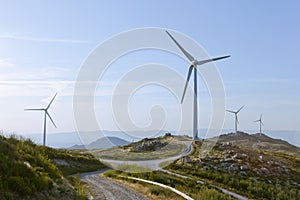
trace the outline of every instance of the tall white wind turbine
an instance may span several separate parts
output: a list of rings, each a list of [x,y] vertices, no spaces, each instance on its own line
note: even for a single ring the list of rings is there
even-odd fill
[[[190,77],[193,71],[194,71],[194,107],[193,118],[194,116],[193,125],[193,140],[198,139],[198,114],[197,95],[197,66],[205,64],[211,62],[223,59],[230,57],[228,54],[228,56],[218,57],[210,59],[202,60],[198,61],[182,47],[168,31],[165,32],[168,34],[168,35],[182,52],[186,56],[190,63],[190,67],[189,68],[185,85],[181,102],[182,104],[186,91],[186,89],[190,79]]]
[[[29,109],[25,109],[23,110],[36,111],[44,111],[44,125],[43,140],[43,144],[45,147],[46,143],[46,123],[47,115],[56,129],[56,126],[53,120],[48,112],[48,110],[50,107],[57,94],[58,93],[56,93],[46,108]]]
[[[239,109],[236,111],[226,110],[226,111],[234,114],[235,116],[235,132],[237,135],[237,124],[239,123],[238,118],[238,114],[245,105],[243,106]]]

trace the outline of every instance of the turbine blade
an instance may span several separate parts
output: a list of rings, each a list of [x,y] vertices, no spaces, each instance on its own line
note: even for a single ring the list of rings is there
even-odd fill
[[[193,68],[193,66],[192,64],[189,68],[189,69],[186,81],[183,93],[181,101],[181,105],[183,102],[183,100],[185,96],[187,86],[189,82]]]
[[[265,124],[261,121],[260,121],[263,126]]]
[[[254,120],[256,121],[252,121],[255,122],[260,122],[260,120]]]
[[[228,112],[236,114],[235,113],[235,112],[230,110],[226,110]]]
[[[169,36],[179,48],[184,54],[188,59],[190,62],[194,61],[195,60],[193,56],[186,51],[175,39],[167,30],[166,32]]]
[[[262,115],[261,113],[260,120],[262,119]]]
[[[36,109],[24,109],[24,110],[37,111],[44,111],[46,109],[40,108]]]
[[[56,93],[50,102],[46,109],[47,111],[55,98],[57,94],[58,93]]]
[[[47,111],[45,111],[48,117],[49,117],[55,128],[57,128],[53,120],[50,115]]]
[[[237,124],[239,124],[239,121],[237,115],[236,116]]]
[[[230,57],[229,55],[226,56],[218,57],[210,59],[199,61],[198,60],[197,65],[202,65],[206,63],[216,61],[222,59],[224,59]]]
[[[240,111],[245,105],[244,105],[237,111],[235,112],[237,113],[241,112]]]

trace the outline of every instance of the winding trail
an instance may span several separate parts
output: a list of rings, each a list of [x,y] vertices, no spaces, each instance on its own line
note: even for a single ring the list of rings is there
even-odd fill
[[[108,169],[94,172],[82,174],[80,176],[81,179],[88,184],[90,189],[92,193],[89,198],[91,200],[106,200],[104,199],[111,200],[149,200],[145,196],[141,195],[130,189],[119,184],[104,178],[100,177],[99,174],[104,172]]]
[[[103,169],[103,170],[87,173],[81,174],[80,177],[82,180],[89,184],[90,189],[93,194],[89,199],[96,200],[101,200],[105,199],[110,200],[147,200],[148,198],[140,194],[139,194],[132,190],[119,184],[104,178],[103,178],[98,175],[110,169]],[[162,169],[159,167],[159,163],[167,161],[176,159],[175,157],[171,157],[173,158],[155,160],[145,161],[127,161],[126,164],[137,164],[137,162],[141,162],[143,166],[147,167],[167,173],[185,179],[193,179],[193,178]],[[143,179],[132,177],[127,177],[127,178],[156,185],[170,190],[176,193],[184,198],[188,200],[192,200],[192,198],[185,194],[169,186],[159,183]],[[246,197],[238,194],[215,185],[210,185],[220,190],[224,193],[229,195],[239,200],[250,200]],[[190,145],[179,157],[183,156],[188,155],[193,151],[193,147]],[[125,161],[108,160],[111,164],[113,163],[117,165],[121,164]],[[200,180],[195,180],[199,184],[204,184],[206,183]]]

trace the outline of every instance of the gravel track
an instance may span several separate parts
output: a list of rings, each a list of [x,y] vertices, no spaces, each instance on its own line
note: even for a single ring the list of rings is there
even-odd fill
[[[82,177],[82,180],[88,184],[90,189],[92,193],[92,197],[89,199],[98,200],[147,200],[149,199],[145,197],[140,194],[138,194],[132,190],[119,184],[106,179],[99,176],[99,174],[91,174],[93,175],[89,175]]]

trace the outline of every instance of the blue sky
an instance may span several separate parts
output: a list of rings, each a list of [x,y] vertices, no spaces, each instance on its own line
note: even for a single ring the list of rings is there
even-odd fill
[[[300,110],[300,84],[299,80],[300,68],[300,62],[298,58],[300,51],[300,29],[298,25],[300,18],[298,1],[279,2],[263,1],[84,1],[77,2],[71,1],[1,1],[0,14],[0,124],[0,129],[6,132],[16,132],[20,134],[31,133],[37,133],[42,131],[42,113],[31,113],[22,111],[27,107],[44,107],[57,90],[59,95],[51,108],[50,112],[58,126],[57,130],[50,125],[48,129],[50,133],[76,130],[72,107],[73,84],[83,62],[92,51],[102,42],[113,35],[135,28],[150,27],[159,27],[176,30],[192,38],[205,48],[209,55],[216,56],[231,54],[232,58],[217,63],[224,85],[226,93],[226,109],[238,109],[241,105],[246,105],[240,114],[240,130],[255,130],[259,127],[254,122],[262,112],[266,130],[300,130],[299,116]],[[141,102],[143,97],[150,102],[137,105],[133,112],[141,125],[147,124],[148,116],[143,116],[145,111],[141,108],[158,100],[164,104],[175,104],[174,98],[170,96],[162,96],[163,92],[159,89],[152,88],[154,92],[150,99],[148,95],[134,97]],[[173,56],[150,51],[135,55],[140,56],[138,63],[161,61],[166,57],[185,78],[188,63]],[[104,125],[104,129],[115,129],[108,105],[109,96],[101,95],[101,89],[95,106],[98,118]],[[106,80],[107,90],[111,90],[114,84],[130,66],[121,69],[117,62],[111,72],[107,72]],[[203,99],[199,98],[201,122],[199,122],[202,128],[207,128],[209,121],[205,116],[209,110],[205,109],[205,104],[210,100],[203,90]],[[223,128],[230,130],[233,126],[233,116],[227,114]],[[199,90],[205,85],[199,82]],[[154,55],[151,60],[146,57],[150,55]],[[171,129],[172,123],[167,128]],[[166,109],[172,111],[172,107]],[[130,58],[135,59],[133,54]]]

